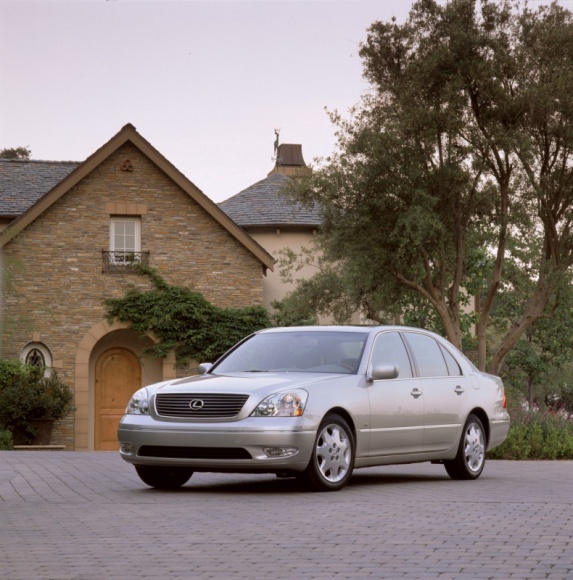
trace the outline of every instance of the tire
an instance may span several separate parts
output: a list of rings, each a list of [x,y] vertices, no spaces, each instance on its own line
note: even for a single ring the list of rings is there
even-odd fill
[[[311,459],[307,468],[303,473],[302,477],[309,487],[315,491],[336,491],[342,488],[348,481],[352,474],[355,458],[355,443],[352,431],[345,420],[336,414],[327,414],[323,420],[318,430]]]
[[[135,467],[137,473],[140,478],[146,485],[159,489],[176,489],[182,486],[191,478],[193,471],[187,468],[164,466],[136,466]]]
[[[450,477],[455,480],[470,480],[477,479],[481,474],[484,468],[486,459],[486,439],[484,427],[480,419],[471,413],[466,422],[462,434],[457,454],[454,460],[444,462],[445,469]]]

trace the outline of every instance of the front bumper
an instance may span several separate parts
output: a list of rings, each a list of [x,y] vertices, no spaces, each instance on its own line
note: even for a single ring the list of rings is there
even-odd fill
[[[311,458],[317,430],[299,418],[248,418],[235,422],[199,423],[161,421],[145,415],[125,415],[120,423],[118,430],[121,457],[127,462],[137,465],[160,465],[185,466],[197,471],[263,472],[304,471]],[[269,457],[264,448],[297,448],[296,454],[290,456]],[[172,455],[185,455],[185,449],[201,449],[202,458],[176,457]],[[246,458],[215,458],[223,449],[231,452],[235,451]],[[150,447],[153,451],[150,457]]]

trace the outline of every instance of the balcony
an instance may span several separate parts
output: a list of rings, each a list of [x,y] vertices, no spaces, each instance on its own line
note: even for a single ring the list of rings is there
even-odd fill
[[[136,266],[141,265],[147,266],[149,263],[149,251],[142,252],[118,251],[108,251],[102,250],[102,256],[103,264],[102,273],[123,273],[136,270]]]

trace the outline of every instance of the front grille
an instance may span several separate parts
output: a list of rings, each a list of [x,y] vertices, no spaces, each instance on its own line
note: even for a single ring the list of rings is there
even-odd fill
[[[238,394],[202,393],[158,393],[156,397],[156,410],[158,415],[167,417],[186,418],[232,418],[238,415],[249,397],[249,395]]]
[[[248,459],[252,459],[251,455],[246,449],[240,448],[219,448],[197,447],[152,446],[147,445],[140,448],[138,452],[138,456],[143,457],[168,458],[189,459],[239,460]]]

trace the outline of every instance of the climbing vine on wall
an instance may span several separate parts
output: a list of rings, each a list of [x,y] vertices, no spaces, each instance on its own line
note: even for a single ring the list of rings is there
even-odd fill
[[[135,288],[130,289],[123,297],[106,299],[105,303],[107,318],[110,323],[117,319],[122,322],[130,323],[130,327],[142,335],[151,331],[159,339],[157,343],[147,349],[144,354],[161,358],[166,356],[170,350],[174,349],[178,364],[182,364],[190,360],[212,362],[242,338],[255,331],[271,325],[268,313],[262,306],[223,309],[213,305],[204,298],[202,294],[184,287],[169,285],[155,269],[140,264],[137,270],[140,275],[147,275],[153,283],[154,289],[145,291]]]

